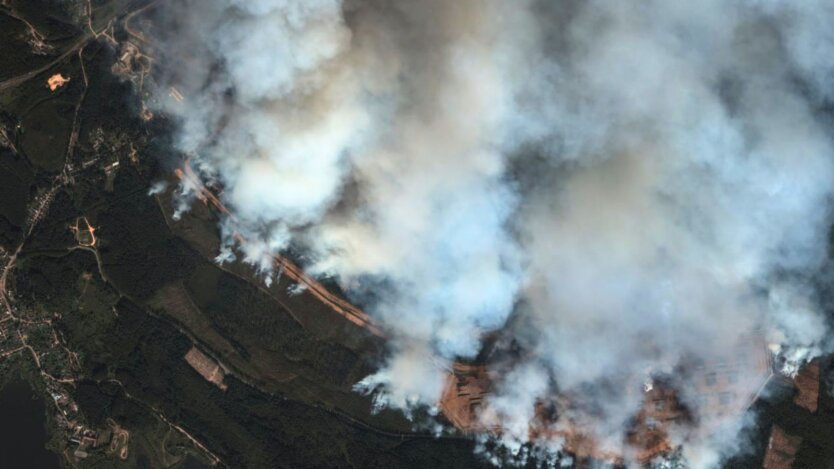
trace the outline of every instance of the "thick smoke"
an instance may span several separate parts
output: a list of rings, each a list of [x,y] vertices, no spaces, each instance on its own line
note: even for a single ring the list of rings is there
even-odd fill
[[[477,355],[485,333],[501,329],[527,352],[499,382],[490,409],[509,443],[526,440],[535,402],[554,392],[582,391],[603,412],[574,418],[588,423],[603,440],[621,438],[622,424],[638,406],[639,396],[619,391],[655,373],[671,373],[682,360],[730,352],[740,336],[759,330],[792,368],[827,348],[827,324],[818,310],[811,280],[826,262],[834,165],[829,118],[823,111],[834,96],[834,8],[828,1],[709,0],[695,3],[658,1],[347,0],[216,0],[173,3],[164,7],[174,31],[162,45],[170,56],[159,106],[182,121],[178,144],[204,178],[219,180],[238,229],[252,242],[237,246],[230,235],[218,259],[230,260],[238,249],[269,278],[272,253],[303,245],[311,273],[332,276],[391,334],[389,362],[360,386],[379,391],[380,404],[404,408],[438,402],[447,364]],[[689,452],[693,464],[710,465],[716,461],[701,450]],[[187,98],[182,104],[163,95],[172,84]]]

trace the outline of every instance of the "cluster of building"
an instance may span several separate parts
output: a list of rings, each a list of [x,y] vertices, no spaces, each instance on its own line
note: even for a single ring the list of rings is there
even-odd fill
[[[139,164],[139,154],[137,148],[137,144],[131,136],[126,133],[117,131],[107,131],[100,127],[91,131],[89,138],[92,149],[89,154],[79,153],[84,157],[67,163],[67,174],[71,177],[82,175],[88,181],[93,177],[98,180],[95,170],[102,171],[104,179],[104,191],[113,193],[115,180],[119,171],[123,167],[122,162],[126,156],[128,162],[135,166]]]
[[[127,40],[117,44],[119,48],[118,60],[111,66],[111,72],[116,76],[125,81],[131,81],[141,96],[144,92],[144,83],[145,79],[151,72],[153,61],[149,55],[144,54],[138,46],[129,40]],[[153,113],[146,106],[143,99],[140,116],[145,122],[150,121],[153,117]]]
[[[66,452],[77,460],[85,459],[93,453],[102,453],[115,456],[122,460],[126,460],[128,456],[128,450],[129,432],[123,428],[110,418],[106,420],[106,428],[95,428],[85,423],[77,405],[68,392],[61,388],[60,384],[47,382],[47,390],[53,401],[58,411],[55,415],[58,430],[66,436],[68,448]]]
[[[66,385],[75,381],[75,377],[66,377],[56,378],[41,369],[42,375],[47,378],[43,381],[46,387],[46,391],[53,401],[56,412],[52,413],[56,431],[63,435],[67,444],[67,456],[80,460],[86,458],[93,452],[102,452],[106,454],[113,454],[122,459],[127,459],[128,432],[109,419],[107,428],[101,429],[88,425],[85,420],[70,392],[65,389]],[[33,345],[27,344],[25,340],[32,327],[41,327],[49,322],[20,320],[13,318],[8,318],[0,322],[0,357],[20,352],[34,354],[35,358],[43,358],[47,353],[37,353],[36,347],[50,346],[48,344],[38,343]],[[43,362],[39,362],[39,369]]]
[[[73,456],[77,459],[84,459],[89,455],[88,451],[96,447],[98,442],[98,432],[82,423],[82,418],[79,412],[79,408],[69,393],[62,389],[58,384],[47,382],[47,390],[53,401],[58,411],[55,415],[57,425],[57,429],[65,434],[70,448],[74,447]]]
[[[13,319],[7,319],[0,322],[0,357],[6,356],[21,350],[23,344],[13,324]]]
[[[83,425],[78,425],[73,428],[73,432],[69,438],[69,442],[78,445],[73,453],[76,459],[83,459],[89,457],[89,452],[100,446],[99,441],[99,436],[98,432],[92,429],[84,427]]]

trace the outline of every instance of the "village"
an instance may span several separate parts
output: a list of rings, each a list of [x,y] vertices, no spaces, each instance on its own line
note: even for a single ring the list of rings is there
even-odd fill
[[[97,427],[88,424],[73,397],[74,388],[81,376],[81,366],[78,355],[67,347],[65,339],[56,326],[65,313],[47,310],[31,305],[22,306],[16,298],[12,283],[20,252],[53,202],[56,191],[65,184],[71,184],[76,177],[102,181],[104,190],[111,192],[122,154],[133,164],[139,163],[133,143],[123,135],[110,135],[98,129],[94,133],[93,148],[96,156],[80,162],[66,161],[64,168],[51,190],[42,193],[29,205],[26,236],[17,246],[0,246],[0,346],[0,363],[18,354],[30,357],[51,399],[49,405],[55,429],[66,443],[66,452],[69,460],[79,461],[96,452],[125,461],[129,454],[130,432],[111,419],[107,419],[105,426]],[[76,244],[70,250],[80,249],[92,252],[98,260],[96,229],[83,215],[69,223],[66,228],[74,237]],[[55,73],[48,78],[46,86],[54,93],[72,79]],[[14,144],[8,136],[14,131],[0,123],[0,144],[15,150]]]
[[[79,461],[94,453],[99,453],[123,460],[128,459],[130,432],[111,419],[107,419],[106,426],[96,427],[88,424],[73,397],[75,384],[81,379],[81,366],[77,354],[69,349],[61,333],[55,325],[61,320],[61,313],[55,312],[51,314],[34,308],[17,306],[12,293],[6,285],[8,273],[16,259],[4,251],[2,257],[5,266],[0,284],[5,309],[0,320],[0,362],[19,354],[30,358],[41,378],[46,391],[51,398],[48,405],[54,429],[66,443],[66,455],[69,460]],[[93,227],[87,224],[81,228],[74,224],[68,227],[75,233],[79,248],[94,249],[96,242]]]

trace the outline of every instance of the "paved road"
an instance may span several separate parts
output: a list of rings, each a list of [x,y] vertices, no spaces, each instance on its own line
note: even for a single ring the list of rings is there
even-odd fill
[[[13,88],[48,70],[58,63],[62,61],[85,45],[93,35],[85,33],[68,49],[58,57],[46,64],[38,68],[12,78],[0,82],[0,92]]]

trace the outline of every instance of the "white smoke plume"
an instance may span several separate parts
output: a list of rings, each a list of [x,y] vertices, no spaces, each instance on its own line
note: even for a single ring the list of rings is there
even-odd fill
[[[169,56],[158,105],[181,122],[178,145],[204,179],[221,182],[238,230],[253,242],[236,248],[230,226],[223,226],[227,244],[218,259],[229,260],[235,249],[269,276],[271,255],[298,244],[308,251],[308,272],[332,276],[391,334],[391,358],[362,386],[378,390],[381,404],[403,408],[436,403],[443,388],[444,365],[478,355],[484,334],[502,329],[528,353],[498,384],[491,406],[512,445],[526,441],[534,403],[554,391],[582,391],[602,411],[593,418],[581,415],[603,440],[621,438],[623,423],[638,406],[638,396],[615,391],[655,373],[672,373],[682,360],[731,351],[741,335],[761,330],[791,367],[828,350],[828,328],[811,281],[826,262],[834,172],[830,118],[824,111],[834,97],[834,5],[824,0],[587,1],[503,0],[207,0],[173,2],[162,10],[172,29],[161,46]],[[719,456],[689,454],[693,464],[710,468]],[[186,97],[183,103],[164,97],[172,84]]]

